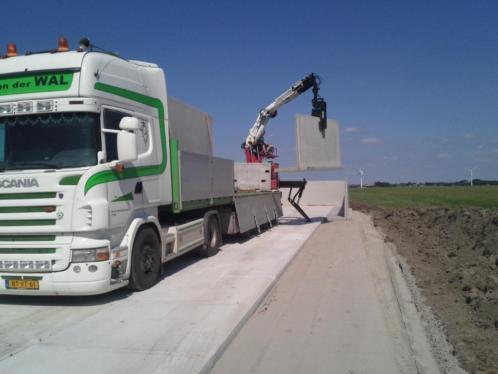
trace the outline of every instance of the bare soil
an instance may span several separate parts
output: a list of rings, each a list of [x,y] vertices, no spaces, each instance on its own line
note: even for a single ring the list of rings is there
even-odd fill
[[[397,249],[398,253],[406,259],[425,300],[441,323],[457,358],[464,369],[471,373],[498,373],[498,212],[476,208],[449,209],[445,208],[422,208],[386,209],[357,206],[354,208],[369,212],[373,218],[375,225],[381,228],[386,236],[386,241],[391,241]]]

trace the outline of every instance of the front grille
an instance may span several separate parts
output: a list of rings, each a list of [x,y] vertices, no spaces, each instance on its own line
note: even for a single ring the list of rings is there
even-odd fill
[[[0,247],[0,254],[53,254],[56,252],[56,248],[4,248]]]
[[[0,235],[0,242],[30,242],[51,241],[55,241],[56,237],[55,235]]]
[[[7,207],[3,206],[5,207],[0,207],[0,213],[37,213],[44,212],[48,213],[52,212],[56,210],[56,206],[23,206]]]
[[[33,192],[31,193],[0,193],[0,200],[8,200],[29,199],[42,199],[55,198],[56,196],[56,192]]]
[[[61,201],[57,200],[58,202],[52,203],[46,199],[56,199],[58,193],[54,192],[30,192],[26,193],[0,193],[0,228],[4,227],[49,226],[55,226],[60,214],[62,218],[62,212],[57,212]],[[13,205],[17,201],[17,205]]]
[[[25,220],[0,220],[0,227],[5,226],[48,226],[55,225],[56,223],[56,219],[29,219]]]

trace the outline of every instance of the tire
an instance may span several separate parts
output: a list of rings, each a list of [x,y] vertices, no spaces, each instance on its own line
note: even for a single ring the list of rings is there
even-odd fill
[[[135,238],[133,246],[131,264],[131,270],[129,288],[136,291],[141,291],[149,288],[156,284],[160,278],[162,264],[161,263],[161,248],[159,239],[154,229],[150,227],[145,227],[139,231]]]
[[[221,244],[221,232],[219,220],[216,213],[209,213],[205,215],[204,228],[205,243],[199,251],[203,257],[210,257],[215,255],[219,252],[219,248]]]

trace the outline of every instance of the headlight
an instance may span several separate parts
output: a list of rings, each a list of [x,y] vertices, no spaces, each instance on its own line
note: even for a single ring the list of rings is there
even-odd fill
[[[76,249],[72,250],[72,263],[90,262],[103,261],[109,260],[109,250],[106,246],[105,248],[83,249]]]

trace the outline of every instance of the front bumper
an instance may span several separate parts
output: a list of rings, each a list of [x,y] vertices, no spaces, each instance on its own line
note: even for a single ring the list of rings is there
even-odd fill
[[[0,273],[0,294],[7,295],[58,295],[62,296],[67,295],[95,295],[105,293],[127,285],[128,281],[111,282],[111,261],[100,261],[102,262],[78,263],[72,263],[65,271],[48,273]],[[7,288],[7,283],[9,279],[34,279],[38,280],[39,289],[15,289]],[[92,265],[98,267],[93,273],[89,269]],[[74,271],[76,266],[80,268],[79,272]]]

